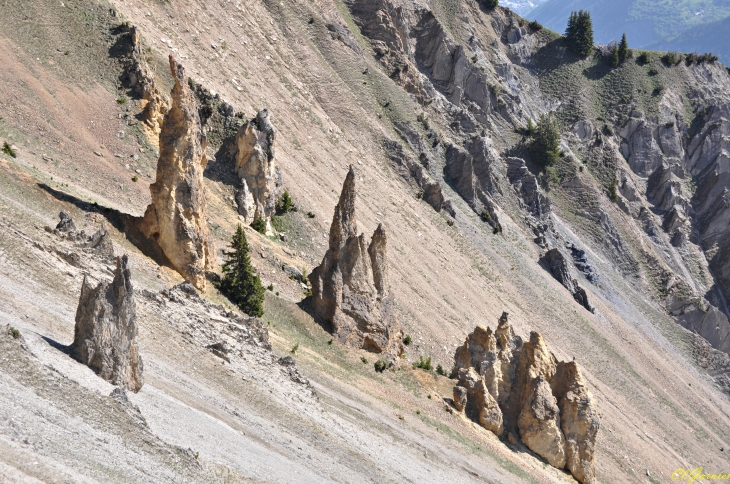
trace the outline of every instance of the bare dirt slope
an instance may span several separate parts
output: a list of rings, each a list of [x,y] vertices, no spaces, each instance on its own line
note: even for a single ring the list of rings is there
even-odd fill
[[[459,210],[455,223],[414,196],[418,190],[393,170],[382,148],[384,138],[396,139],[395,121],[415,123],[422,108],[383,71],[341,2],[178,1],[172,2],[71,0],[61,3],[8,1],[0,5],[0,136],[18,147],[18,157],[0,156],[0,325],[19,328],[23,341],[0,334],[0,480],[23,482],[242,482],[572,482],[572,477],[549,467],[523,447],[508,446],[483,429],[444,410],[454,382],[410,368],[410,361],[426,355],[450,370],[455,348],[477,324],[493,325],[506,310],[520,335],[538,329],[560,359],[578,358],[603,421],[596,446],[596,469],[599,482],[665,482],[676,467],[699,467],[720,472],[727,463],[730,402],[693,362],[690,336],[645,289],[646,282],[627,276],[559,202],[555,221],[583,243],[603,282],[600,287],[584,283],[597,313],[588,313],[537,262],[541,253],[518,213],[505,208],[502,235],[496,236],[445,182],[442,188]],[[110,54],[113,27],[125,19],[138,26],[162,86],[169,85],[162,62],[173,52],[195,81],[218,93],[249,118],[266,106],[279,132],[276,158],[299,211],[282,218],[290,242],[284,243],[247,231],[264,285],[274,284],[265,313],[275,355],[251,343],[229,364],[204,348],[224,321],[202,302],[137,296],[146,384],[127,406],[109,396],[113,388],[70,359],[62,349],[73,340],[74,316],[83,272],[110,277],[104,264],[84,254],[82,268],[68,264],[52,247],[72,249],[42,227],[54,226],[60,209],[69,210],[79,224],[110,223],[117,252],[131,253],[135,286],[155,294],[182,281],[172,270],[158,267],[125,239],[118,222],[119,213],[140,215],[147,206],[156,163],[155,142],[123,117],[136,106],[119,82],[120,66]],[[280,270],[282,261],[312,269],[326,250],[329,222],[347,169],[352,163],[358,172],[358,218],[362,231],[371,234],[380,221],[388,228],[391,275],[400,321],[414,342],[395,370],[376,375],[373,356],[340,347],[296,305],[305,293]],[[238,220],[229,185],[208,179],[210,225],[218,247],[224,247]],[[470,18],[478,35],[494,35],[483,11],[470,2],[434,2],[433,9],[456,26],[460,17]],[[295,380],[277,357],[290,354],[314,389]],[[353,35],[350,45],[327,28],[326,23],[344,25]],[[617,207],[607,203],[607,210],[616,220],[625,220]],[[494,129],[493,139],[509,139],[512,133]],[[215,305],[228,303],[213,291],[208,297]],[[438,130],[449,133],[444,121],[435,120]]]

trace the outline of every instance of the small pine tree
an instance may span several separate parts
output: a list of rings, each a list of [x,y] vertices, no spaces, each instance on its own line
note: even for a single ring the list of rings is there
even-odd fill
[[[249,248],[243,227],[239,224],[230,245],[231,251],[225,252],[226,260],[222,267],[224,276],[219,286],[220,291],[242,310],[251,316],[259,317],[263,315],[263,304],[265,293],[265,289],[262,284],[259,276],[255,273],[250,261]]]
[[[594,41],[593,35],[592,20],[588,11],[581,10],[578,12],[573,11],[569,19],[565,35],[567,44],[570,49],[577,54],[583,57],[587,57],[591,55],[593,51]]]
[[[612,52],[610,60],[610,65],[613,67],[617,67],[620,63],[621,62],[619,49],[616,45],[613,45]]]
[[[254,219],[254,220],[251,225],[252,228],[263,235],[266,231],[266,222],[261,216],[257,214]]]
[[[551,113],[547,115],[542,115],[539,119],[531,147],[531,152],[534,160],[541,165],[545,167],[551,166],[559,159],[560,153],[560,129],[558,121]]]
[[[493,9],[497,7],[499,2],[497,1],[499,0],[484,0],[484,6],[489,9]]]
[[[621,41],[618,47],[618,51],[619,61],[623,62],[628,59],[630,54],[627,39],[625,32],[622,37]]]
[[[536,132],[536,128],[531,118],[528,121],[526,131],[527,131],[527,135],[531,137],[534,136],[535,132]]]
[[[293,209],[293,201],[288,191],[284,191],[282,195],[277,204],[277,213],[282,214],[287,213]]]

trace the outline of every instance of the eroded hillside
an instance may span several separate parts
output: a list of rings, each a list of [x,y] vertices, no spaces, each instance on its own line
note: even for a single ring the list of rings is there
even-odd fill
[[[0,323],[17,329],[22,339],[2,330],[0,430],[0,477],[11,482],[65,478],[72,481],[301,482],[573,482],[570,474],[552,468],[518,441],[502,440],[452,409],[454,379],[412,368],[411,363],[427,356],[450,373],[456,349],[477,325],[493,325],[505,310],[518,336],[538,330],[559,361],[577,361],[602,421],[594,449],[597,482],[664,482],[678,466],[720,472],[726,464],[730,423],[727,298],[730,293],[727,187],[730,75],[720,63],[667,63],[658,52],[611,69],[599,54],[583,61],[567,51],[558,34],[534,27],[505,9],[485,10],[476,2],[334,1],[115,1],[71,0],[58,4],[9,0],[0,6],[0,138],[15,146],[16,156],[0,155]],[[276,131],[275,162],[298,210],[272,217],[270,237],[247,229],[253,262],[268,290],[262,325],[273,350],[257,338],[240,338],[239,313],[213,288],[201,297],[181,289],[182,276],[159,260],[129,227],[150,205],[160,147],[157,136],[174,81],[167,63],[171,53],[191,78],[208,144],[203,182],[210,232],[218,264],[242,213],[234,147],[236,131],[265,108]],[[333,210],[351,164],[357,174],[357,234],[387,230],[389,277],[394,315],[412,342],[389,370],[375,372],[375,354],[341,345],[307,314],[307,288],[295,271],[310,273],[327,251]],[[104,222],[117,254],[128,253],[137,297],[137,322],[146,382],[139,393],[114,399],[111,386],[67,355],[84,273],[109,281],[114,264],[43,227],[55,227],[62,209],[91,234]],[[543,171],[530,156],[525,127],[549,111],[561,120],[563,155],[555,166]],[[155,87],[136,89],[129,72],[148,75]],[[543,256],[556,248],[564,264],[555,270]],[[74,443],[94,441],[101,452],[90,454]],[[229,356],[214,345],[223,340],[236,345]]]

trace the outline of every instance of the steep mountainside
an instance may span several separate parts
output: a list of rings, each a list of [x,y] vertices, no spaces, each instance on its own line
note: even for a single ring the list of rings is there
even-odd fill
[[[576,482],[568,468],[583,482],[602,482],[666,482],[677,467],[726,471],[730,424],[730,223],[730,72],[717,62],[667,64],[657,52],[612,69],[600,51],[586,60],[575,57],[556,33],[540,29],[505,8],[486,10],[476,0],[204,1],[8,0],[0,4],[0,142],[8,141],[0,166],[0,482],[355,482]],[[109,253],[96,250],[93,234],[106,233],[135,287],[137,349],[145,370],[140,392],[122,392],[70,356],[83,281],[110,282],[116,266]],[[246,226],[252,261],[267,289],[263,318],[244,316],[214,288],[231,234],[264,194],[267,182],[291,194],[297,210],[273,215],[268,206],[262,234]],[[508,325],[513,334],[493,353],[508,359],[508,346],[524,341],[526,349],[493,382],[521,381],[526,399],[501,398],[485,391],[486,359],[472,358],[462,379],[451,372],[476,326]],[[559,120],[561,157],[545,170],[532,158],[527,126],[549,112]],[[497,435],[458,408],[457,389],[468,387],[485,404],[490,394],[519,436]],[[559,413],[591,408],[583,461],[545,457],[545,432],[567,450],[576,447],[574,432],[560,426]],[[319,316],[306,277],[319,265],[328,311],[346,314],[333,329]],[[139,223],[147,209],[176,222],[166,230],[148,230]],[[76,236],[54,228],[62,209],[74,219]],[[245,149],[256,153],[252,174],[237,171]],[[176,264],[202,246],[205,259]],[[378,312],[387,323],[386,332],[368,319]],[[558,370],[572,374],[565,389]]]

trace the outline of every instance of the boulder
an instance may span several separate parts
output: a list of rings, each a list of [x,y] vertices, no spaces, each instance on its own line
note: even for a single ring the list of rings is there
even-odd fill
[[[117,265],[112,283],[102,282],[96,286],[84,276],[79,303],[77,310],[74,340],[70,348],[71,355],[77,360],[93,369],[99,376],[115,385],[136,392],[143,386],[143,365],[137,342],[136,308],[128,260],[126,255],[117,259]]]
[[[69,213],[64,210],[60,212],[59,216],[60,220],[56,226],[54,232],[58,234],[66,234],[75,233],[77,229],[75,224],[72,218]]]
[[[282,183],[281,171],[274,162],[276,138],[277,132],[270,120],[268,110],[264,109],[257,114],[256,118],[252,119],[239,129],[235,142],[237,148],[236,161],[236,172],[241,181],[241,187],[236,197],[239,213],[246,224],[250,224],[257,218],[263,219],[266,223],[266,231],[271,233],[270,220],[275,211],[276,203]]]
[[[558,362],[539,333],[533,331],[528,342],[516,335],[509,322],[508,313],[503,313],[496,331],[492,332],[491,328],[478,327],[468,335],[464,344],[456,350],[454,370],[458,383],[454,390],[454,407],[498,436],[507,435],[509,440],[517,443],[517,434],[523,444],[558,469],[566,468],[583,484],[595,482],[593,463],[596,436],[600,425],[595,407],[576,362]]]
[[[202,131],[195,98],[186,80],[183,68],[171,54],[169,59],[171,72],[175,83],[171,93],[172,105],[164,121],[160,135],[160,155],[157,167],[156,181],[150,187],[152,201],[139,224],[139,229],[147,239],[158,246],[173,268],[198,289],[205,290],[206,284],[205,271],[215,266],[215,249],[209,232],[206,215],[207,205],[203,174],[207,161],[205,153],[207,141]]]
[[[402,353],[401,334],[393,309],[393,296],[388,285],[387,238],[384,227],[380,225],[376,230],[368,247],[362,234],[358,235],[355,214],[355,172],[351,166],[335,211],[329,237],[329,248],[319,266],[313,269],[309,279],[312,285],[312,302],[315,317],[331,328],[332,333],[343,343],[377,353],[385,352]]]

